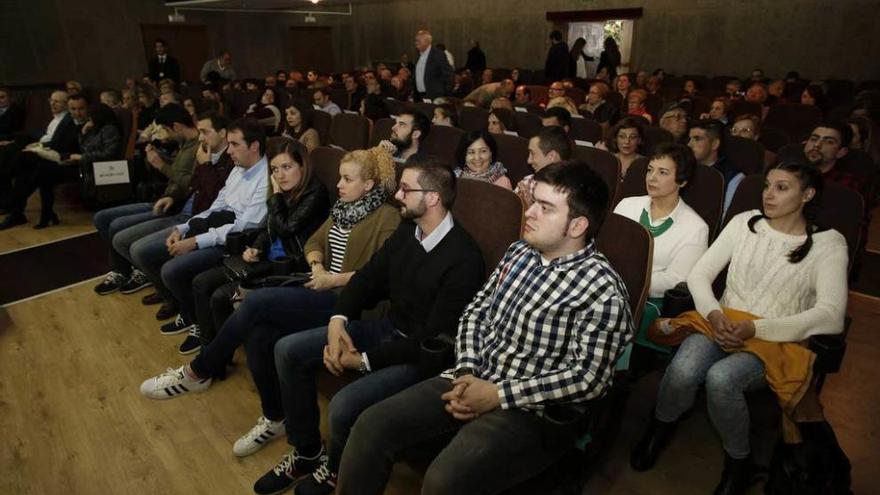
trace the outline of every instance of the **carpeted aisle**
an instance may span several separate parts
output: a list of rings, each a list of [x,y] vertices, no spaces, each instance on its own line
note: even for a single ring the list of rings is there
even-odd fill
[[[4,305],[92,278],[108,271],[108,258],[107,247],[96,231],[74,237],[0,255],[0,305]]]

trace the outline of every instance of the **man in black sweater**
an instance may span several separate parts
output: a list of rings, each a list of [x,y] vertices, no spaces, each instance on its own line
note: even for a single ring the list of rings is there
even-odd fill
[[[484,280],[484,266],[480,248],[468,233],[454,221],[450,211],[455,198],[455,177],[450,169],[430,159],[409,160],[403,171],[395,197],[400,203],[404,221],[366,265],[356,273],[340,295],[328,326],[294,334],[280,340],[275,346],[275,356],[282,393],[288,441],[293,447],[276,467],[264,475],[253,487],[257,494],[275,493],[293,484],[296,479],[310,475],[296,486],[297,495],[333,492],[340,458],[350,429],[361,412],[371,405],[404,389],[440,369],[430,370],[422,356],[422,343],[439,335],[450,342],[454,340],[460,315]],[[352,372],[362,375],[336,394],[329,406],[331,442],[327,451],[322,447],[315,375],[322,365],[335,375]],[[359,320],[361,313],[384,300],[391,301],[388,317],[377,320]]]

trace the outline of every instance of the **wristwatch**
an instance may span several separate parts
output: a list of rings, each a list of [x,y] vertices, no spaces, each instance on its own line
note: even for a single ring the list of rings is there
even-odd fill
[[[361,354],[361,358],[358,370],[360,374],[364,375],[368,373],[367,365],[362,352]]]

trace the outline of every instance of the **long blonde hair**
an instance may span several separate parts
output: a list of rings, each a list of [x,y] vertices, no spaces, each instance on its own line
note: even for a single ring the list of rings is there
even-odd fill
[[[378,146],[373,148],[365,150],[356,150],[346,153],[340,162],[352,162],[361,165],[361,178],[364,180],[373,180],[376,185],[382,186],[389,195],[396,191],[396,172],[394,162],[391,156],[384,148]]]

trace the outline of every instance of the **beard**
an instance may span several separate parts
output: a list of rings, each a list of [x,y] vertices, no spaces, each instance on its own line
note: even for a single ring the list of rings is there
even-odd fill
[[[404,219],[416,219],[422,217],[426,213],[427,209],[426,205],[423,198],[414,208],[409,208],[405,206],[401,206],[401,217]]]
[[[403,138],[392,136],[390,140],[392,144],[396,146],[399,152],[409,148],[412,146],[412,138],[411,134]]]

